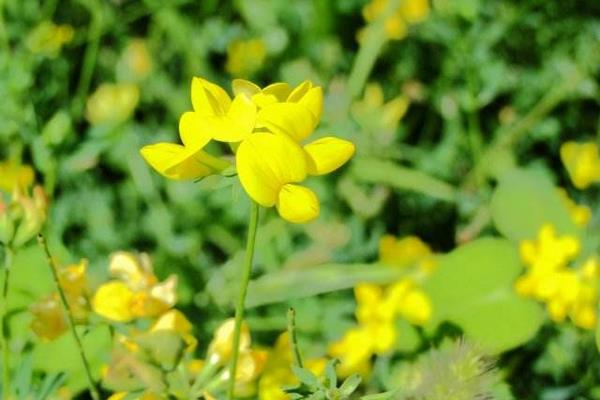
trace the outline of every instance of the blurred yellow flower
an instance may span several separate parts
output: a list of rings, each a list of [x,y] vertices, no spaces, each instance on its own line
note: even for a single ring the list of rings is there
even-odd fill
[[[143,39],[136,38],[131,40],[125,48],[120,58],[118,67],[122,69],[126,78],[129,78],[134,81],[139,81],[148,76],[152,69],[152,59],[148,49],[147,42]]]
[[[62,304],[57,294],[54,294],[33,304],[28,308],[33,318],[30,326],[34,333],[39,337],[45,340],[52,340],[62,335],[68,328],[68,324],[64,313]]]
[[[533,298],[545,303],[551,319],[557,322],[562,322],[568,315],[575,325],[587,329],[594,329],[596,325],[596,311],[598,300],[597,288],[600,269],[597,258],[593,257],[586,260],[581,266],[575,268],[568,266],[578,256],[580,249],[579,241],[576,237],[568,235],[558,236],[551,225],[547,224],[542,226],[536,240],[524,240],[520,246],[521,257],[527,269],[525,273],[515,281],[515,289],[520,295]]]
[[[400,2],[398,7],[391,16],[384,21],[384,25],[385,33],[388,39],[398,40],[404,38],[407,34],[409,25],[421,22],[426,18],[430,11],[429,0],[405,0]],[[371,23],[377,20],[386,10],[388,6],[389,0],[371,0],[363,9],[363,17],[367,23]],[[359,41],[364,34],[364,30],[359,33]]]
[[[591,142],[580,143],[574,142],[566,142],[561,146],[560,151],[561,159],[575,187],[579,189],[585,189],[591,185],[600,181],[600,157],[597,143]]]
[[[96,90],[87,100],[86,111],[86,118],[91,124],[116,123],[120,123],[126,121],[132,114],[139,101],[139,90],[138,85],[121,83],[102,83]]]
[[[578,204],[568,196],[568,194],[566,190],[562,188],[557,188],[557,191],[561,200],[566,207],[568,211],[572,221],[577,225],[582,227],[588,224],[592,217],[592,212],[589,206],[582,205]]]
[[[391,235],[385,235],[380,239],[379,246],[379,260],[384,264],[402,267],[407,267],[418,266],[421,271],[428,273],[434,269],[436,264],[433,252],[429,246],[419,238],[415,236],[406,236],[401,238],[397,238]]]
[[[148,255],[142,254],[137,256],[133,254],[124,252],[118,252],[111,255],[109,270],[114,278],[118,278],[101,285],[96,291],[92,300],[92,308],[98,314],[106,318],[122,322],[126,322],[135,318],[159,316],[174,306],[176,302],[176,289],[177,281],[176,276],[172,275],[163,282],[159,282],[154,276]]]
[[[173,331],[179,333],[187,345],[187,351],[193,351],[197,345],[197,339],[192,334],[192,325],[182,312],[173,309],[160,316],[150,329],[151,332],[161,331],[162,330]]]
[[[47,214],[48,200],[42,187],[38,185],[34,186],[30,193],[30,189],[17,186],[14,187],[8,202],[4,202],[0,195],[0,243],[12,246],[14,248],[18,248],[24,245],[38,234],[46,220]]]
[[[7,192],[11,192],[16,187],[23,188],[27,188],[33,184],[34,178],[34,172],[33,168],[27,165],[18,165],[8,161],[2,161],[0,164],[0,190]]]
[[[227,72],[234,76],[249,77],[258,71],[263,66],[267,53],[266,45],[262,39],[256,38],[255,39],[243,40],[235,40],[230,43],[227,49],[227,59],[225,67]]]
[[[212,340],[208,347],[208,362],[213,363],[226,363],[231,358],[235,320],[231,317],[220,325],[215,332]],[[239,345],[240,354],[249,350],[251,343],[250,333],[247,325],[244,323],[241,328],[240,344]]]
[[[264,370],[260,377],[258,385],[258,398],[262,400],[286,400],[290,396],[284,392],[282,387],[299,383],[291,369],[292,362],[291,349],[287,332],[283,332],[277,339],[275,344],[272,349],[268,352],[268,356]],[[324,358],[306,359],[304,363],[305,368],[312,372],[317,376],[322,374],[325,368],[326,362]]]
[[[31,52],[45,55],[51,57],[57,56],[64,44],[68,43],[74,38],[74,30],[71,25],[65,24],[57,25],[50,21],[43,21],[31,31],[25,39],[25,43],[27,47]]]

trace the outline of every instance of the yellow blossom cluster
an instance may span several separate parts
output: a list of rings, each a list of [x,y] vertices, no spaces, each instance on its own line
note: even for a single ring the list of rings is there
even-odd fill
[[[297,379],[294,375],[291,369],[292,359],[289,335],[285,332],[279,336],[273,348],[268,352],[268,356],[263,373],[261,375],[258,386],[258,398],[262,400],[286,400],[290,398],[281,388],[285,386],[292,386],[298,383]],[[325,369],[326,363],[326,358],[312,358],[304,361],[304,367],[316,375],[321,375]]]
[[[407,36],[409,26],[423,21],[429,13],[430,8],[429,4],[429,0],[402,0],[394,11],[393,9],[391,15],[384,22],[384,28],[387,39],[398,40],[402,39]],[[382,16],[386,12],[391,0],[372,0],[362,9],[363,17],[367,23],[372,23]],[[359,32],[359,40],[361,40],[366,31],[363,30]]]
[[[250,77],[261,68],[265,60],[267,53],[267,49],[263,40],[259,38],[253,38],[255,39],[243,40],[235,40],[230,43],[227,49],[227,59],[225,68],[228,73],[234,76],[238,76],[246,78]]]
[[[102,83],[96,90],[87,100],[86,109],[86,117],[89,122],[94,125],[106,123],[120,123],[126,121],[132,114],[139,101],[139,89],[137,85],[129,83]]]
[[[365,283],[357,285],[355,289],[355,296],[357,304],[355,316],[359,326],[349,329],[342,338],[329,346],[329,354],[340,359],[339,374],[347,376],[355,372],[365,376],[370,371],[371,359],[373,355],[381,355],[393,350],[397,340],[396,320],[400,317],[415,325],[423,325],[430,319],[432,312],[431,302],[427,296],[409,277],[386,287]],[[380,242],[380,257],[382,262],[399,267],[417,266],[421,273],[427,274],[434,268],[435,264],[429,247],[418,238],[411,236],[399,239],[385,235]]]
[[[600,182],[600,156],[598,146],[595,142],[589,142],[579,143],[570,141],[563,144],[560,149],[560,153],[561,159],[575,187],[579,189],[586,189],[592,184]]]
[[[308,222],[319,215],[319,202],[315,193],[304,185],[298,185],[311,175],[322,175],[333,171],[343,165],[354,154],[354,144],[330,135],[304,145],[303,141],[313,133],[321,118],[323,102],[323,90],[307,80],[294,88],[285,83],[277,83],[261,88],[251,82],[239,79],[233,81],[233,98],[221,87],[204,79],[195,77],[191,86],[191,99],[193,110],[184,113],[179,120],[179,133],[183,145],[170,143],[160,143],[143,147],[140,153],[152,167],[167,178],[193,180],[220,173],[231,166],[228,160],[208,154],[204,149],[212,140],[230,143],[235,152],[237,174],[243,188],[254,201],[264,207],[276,207],[280,215],[286,220],[297,223]]]
[[[117,252],[110,256],[109,270],[114,279],[98,287],[92,299],[92,307],[95,313],[113,321],[127,322],[136,318],[159,316],[174,306],[176,302],[176,291],[177,277],[173,275],[163,282],[158,282],[154,274],[149,257],[145,254],[137,255],[125,252]]]
[[[545,303],[552,321],[561,322],[568,316],[576,326],[587,329],[593,329],[596,325],[596,312],[598,300],[598,279],[600,275],[600,265],[597,257],[590,257],[575,268],[569,266],[580,253],[580,241],[575,237],[570,235],[558,236],[552,225],[546,224],[541,227],[536,240],[526,240],[521,242],[520,249],[521,257],[527,269],[526,273],[517,279],[515,283],[515,289],[520,295],[533,298]]]

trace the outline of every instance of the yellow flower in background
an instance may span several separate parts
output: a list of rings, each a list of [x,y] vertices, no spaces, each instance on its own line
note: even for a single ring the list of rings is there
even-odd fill
[[[9,161],[2,161],[0,164],[0,190],[7,192],[11,192],[16,187],[23,188],[27,188],[33,184],[34,178],[34,171],[32,167],[27,165],[18,165]]]
[[[418,266],[424,272],[430,272],[434,269],[436,264],[433,252],[429,246],[419,238],[415,236],[406,236],[401,238],[397,238],[391,235],[385,235],[380,239],[379,246],[379,261],[385,264],[394,266],[405,267]]]
[[[86,118],[91,124],[116,123],[120,123],[129,119],[138,103],[139,99],[139,90],[138,85],[122,83],[102,83],[96,90],[87,100],[86,109]]]
[[[145,40],[137,38],[130,41],[125,48],[118,63],[118,69],[122,70],[126,77],[136,81],[143,80],[152,71],[152,59]]]
[[[29,188],[19,186],[18,177],[14,186],[8,202],[5,203],[0,195],[0,243],[11,246],[16,249],[26,244],[38,234],[46,221],[47,215],[48,199],[42,187],[36,184],[31,191]]]
[[[29,308],[29,311],[32,315],[31,329],[37,336],[45,340],[54,340],[68,330],[68,325],[66,317],[64,313],[62,304],[57,294],[56,293],[32,304]]]
[[[263,66],[267,53],[267,49],[263,40],[258,38],[245,40],[235,40],[230,43],[227,49],[227,59],[225,68],[227,72],[234,76],[249,77],[258,71]]]
[[[536,240],[524,240],[520,246],[521,258],[526,267],[526,272],[515,283],[515,291],[525,297],[530,297],[545,303],[551,319],[557,322],[561,322],[568,316],[575,325],[587,329],[594,329],[596,324],[596,312],[598,301],[598,282],[600,266],[596,257],[588,258],[582,265],[571,268],[570,263],[576,259],[580,251],[579,241],[576,237],[568,235],[558,236],[551,225],[546,224],[542,226]]]
[[[281,387],[295,385],[298,381],[291,369],[292,361],[291,350],[288,333],[284,331],[277,339],[274,346],[268,353],[268,357],[263,372],[260,377],[258,384],[258,398],[262,400],[286,400],[290,396],[284,392]],[[304,361],[304,367],[317,376],[322,374],[325,368],[327,360],[323,358],[310,358]]]
[[[588,224],[592,217],[592,212],[589,206],[582,205],[578,204],[568,196],[568,194],[566,190],[562,188],[557,188],[557,191],[561,200],[566,207],[568,211],[572,221],[577,225],[582,227]]]
[[[214,333],[213,339],[209,345],[208,350],[208,359],[210,363],[226,363],[230,359],[232,351],[232,346],[235,322],[235,321],[232,317],[221,324]],[[250,333],[247,324],[242,324],[239,348],[240,354],[249,350],[251,343]]]
[[[171,310],[168,311],[157,319],[150,329],[150,332],[154,332],[164,330],[176,332],[180,334],[187,345],[187,351],[193,351],[197,345],[197,339],[192,334],[192,325],[182,312],[178,310]]]
[[[41,54],[51,57],[56,57],[64,45],[72,41],[74,34],[74,30],[71,25],[65,24],[57,25],[50,21],[43,21],[29,33],[25,40],[25,44],[30,51],[34,53]]]
[[[133,254],[124,252],[117,252],[111,256],[109,270],[116,279],[103,284],[96,290],[92,300],[92,309],[98,314],[104,317],[115,321],[126,322],[136,318],[147,317],[157,317],[174,306],[176,302],[176,291],[177,279],[174,274],[162,282],[158,282],[154,274],[148,257],[144,254],[137,256]]]
[[[561,159],[575,187],[579,189],[586,189],[591,185],[600,181],[600,157],[597,143],[591,142],[580,143],[574,142],[566,142],[561,146],[560,151]]]
[[[403,38],[407,35],[409,25],[415,24],[423,21],[430,12],[429,0],[404,0],[399,3],[398,8],[394,11],[392,15],[384,21],[384,25],[385,33],[388,39],[399,40]],[[372,23],[378,19],[386,10],[388,6],[389,0],[373,0],[363,7],[363,17],[367,23]],[[363,30],[359,32],[359,41],[365,33]]]

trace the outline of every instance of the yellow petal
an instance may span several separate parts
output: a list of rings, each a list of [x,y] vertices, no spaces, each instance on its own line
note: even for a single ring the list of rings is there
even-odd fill
[[[139,261],[134,254],[122,251],[113,253],[110,257],[109,268],[111,275],[128,284],[128,286],[136,290],[144,288],[148,283],[147,276]]]
[[[244,79],[234,79],[232,82],[232,87],[234,95],[238,95],[243,94],[250,98],[254,95],[261,92],[260,87],[252,82]]]
[[[298,102],[313,86],[312,82],[308,80],[306,80],[302,82],[302,83],[295,87],[289,95],[287,99],[288,102]]]
[[[145,146],[141,150],[141,154],[146,161],[158,172],[169,179],[184,180],[198,179],[215,172],[216,166],[229,165],[222,160],[217,159],[201,151],[196,153],[188,151],[181,145],[165,143],[156,144]]]
[[[258,203],[266,207],[275,205],[281,188],[284,184],[302,181],[306,176],[306,161],[302,149],[294,142],[285,136],[274,135],[269,133],[255,133],[241,143],[236,154],[237,168],[241,184],[250,197]]]
[[[200,114],[193,112],[186,112],[181,117],[179,121],[179,131],[181,140],[186,148],[202,149],[211,139],[211,135],[203,127],[203,118]]]
[[[321,119],[322,112],[323,108],[323,93],[321,87],[313,87],[297,102],[303,105],[308,108],[317,122]]]
[[[217,130],[213,131],[212,135],[215,140],[230,142],[238,142],[242,140],[250,134],[254,128],[256,123],[257,112],[256,105],[245,95],[241,94],[236,96],[231,104],[231,106],[227,112],[227,123],[224,123],[222,130]]]
[[[310,110],[306,106],[296,103],[275,103],[261,109],[258,114],[259,125],[267,127],[271,131],[275,133],[287,135],[296,141],[300,142],[311,134],[316,126],[317,120]]]
[[[289,95],[291,90],[288,84],[281,82],[277,82],[279,83],[274,83],[267,86],[261,91],[266,95],[272,95],[276,97],[279,102],[284,102]]]
[[[308,144],[303,147],[308,156],[308,160],[307,165],[309,174],[314,175],[321,175],[329,173],[337,169],[347,162],[351,158],[355,151],[355,147],[352,142],[334,137],[324,137]]]
[[[282,187],[279,193],[277,204],[278,211],[282,218],[294,223],[303,223],[308,222],[316,218],[319,214],[319,202],[317,197],[313,191],[303,186],[291,184],[287,184]]]
[[[185,316],[185,315],[178,310],[171,310],[159,317],[159,318],[152,326],[150,330],[152,332],[163,330],[168,330],[177,332],[182,334],[186,334],[191,332],[192,326],[188,319]]]
[[[212,340],[208,348],[209,362],[213,361],[209,359],[216,357],[219,363],[226,361],[230,358],[232,351],[232,347],[235,321],[232,317],[223,323],[215,332]],[[244,321],[241,328],[239,347],[240,352],[245,352],[250,348],[251,340],[249,328]]]
[[[134,294],[125,283],[117,281],[113,281],[102,285],[98,288],[92,300],[92,309],[98,314],[108,319],[116,321],[125,322],[131,320],[133,316],[130,309]]]
[[[194,77],[192,81],[191,90],[191,98],[194,111],[204,116],[224,115],[231,103],[231,99],[224,89],[217,85],[208,81],[198,77]]]

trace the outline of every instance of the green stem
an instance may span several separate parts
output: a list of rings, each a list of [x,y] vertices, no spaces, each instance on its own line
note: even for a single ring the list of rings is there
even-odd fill
[[[375,22],[366,26],[365,36],[364,40],[361,44],[348,79],[347,87],[348,88],[349,102],[360,95],[372,70],[376,60],[387,39],[385,31],[385,22],[398,8],[400,4],[400,0],[390,0],[387,5],[384,11]]]
[[[59,280],[58,269],[56,264],[50,253],[47,243],[41,233],[38,237],[38,242],[43,249],[45,253],[47,261],[52,273],[53,279],[59,293],[60,298],[66,313],[70,329],[77,346],[88,381],[88,384],[91,395],[94,400],[100,400],[100,396],[95,384],[91,371],[91,368],[86,355],[80,338],[76,330],[74,318],[71,309]]]
[[[88,43],[85,52],[77,89],[73,106],[73,114],[78,117],[82,114],[88,92],[90,87],[93,71],[96,63],[102,30],[102,8],[94,1],[87,0],[82,2],[88,9],[91,15],[91,21],[87,39]]]
[[[239,353],[239,347],[241,332],[241,327],[244,315],[245,301],[251,274],[259,213],[259,206],[256,202],[252,201],[251,213],[247,236],[247,242],[245,258],[243,265],[242,276],[236,308],[235,317],[235,322],[232,349],[232,357],[229,371],[228,398],[230,400],[234,399],[235,381],[237,370],[237,365]]]
[[[202,369],[199,374],[195,378],[190,391],[194,396],[202,392],[218,370],[221,365],[217,362],[211,362],[210,361]]]
[[[6,400],[10,398],[10,360],[9,356],[10,352],[8,348],[8,330],[6,324],[6,318],[8,307],[8,294],[10,270],[11,270],[14,256],[13,250],[9,246],[5,246],[4,275],[4,280],[2,294],[2,304],[0,318],[1,341],[2,340],[1,344],[3,355],[2,359],[3,381],[3,385],[2,389],[3,397]]]
[[[296,331],[295,318],[296,314],[294,308],[289,308],[288,313],[288,334],[294,362],[298,367],[303,368],[303,363],[298,344]]]
[[[10,56],[10,45],[8,36],[6,28],[6,23],[4,17],[4,0],[0,0],[0,45],[5,53],[7,60]]]

